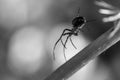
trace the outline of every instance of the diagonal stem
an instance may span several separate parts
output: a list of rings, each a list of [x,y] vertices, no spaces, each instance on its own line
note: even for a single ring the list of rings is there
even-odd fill
[[[95,40],[95,41],[90,44],[76,55],[60,67],[49,76],[44,80],[60,80],[67,79],[69,77],[84,66],[90,61],[99,55],[110,47],[116,43],[120,40],[120,20],[115,27],[113,27],[106,32],[101,36]],[[110,35],[113,34],[112,36]]]

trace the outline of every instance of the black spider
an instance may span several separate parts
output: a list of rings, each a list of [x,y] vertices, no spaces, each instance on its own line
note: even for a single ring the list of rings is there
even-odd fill
[[[77,36],[78,36],[79,33],[85,24],[87,22],[96,21],[93,19],[94,20],[90,20],[86,21],[85,17],[81,16],[78,15],[78,16],[73,19],[72,21],[72,25],[73,25],[71,29],[67,29],[67,28],[63,30],[63,31],[60,37],[55,44],[53,50],[53,56],[55,60],[55,55],[54,51],[56,46],[59,41],[61,41],[62,44],[64,49],[66,48],[66,44],[69,38],[70,40],[70,41],[74,48],[77,49],[75,45],[73,43],[71,37],[72,35]],[[66,36],[67,34],[67,37],[65,41],[65,43],[63,43],[62,38],[64,36]],[[66,59],[65,53],[64,52],[65,61]],[[80,10],[79,8],[78,12],[79,14],[79,10]],[[67,32],[66,33],[66,31],[67,31]]]
[[[55,44],[53,51],[53,55],[55,59],[55,56],[54,51],[56,46],[59,41],[61,41],[61,42],[64,47],[65,48],[66,48],[66,44],[69,38],[70,40],[70,41],[74,47],[76,50],[76,48],[72,41],[71,37],[72,35],[77,36],[78,36],[78,34],[86,22],[86,21],[85,17],[80,16],[76,17],[72,20],[72,25],[73,25],[72,29],[64,29],[60,37]],[[65,41],[65,43],[63,43],[62,38],[64,36],[66,36],[67,34],[67,37]],[[66,60],[65,53],[64,55],[64,56]],[[67,32],[66,33],[66,31],[67,31]]]

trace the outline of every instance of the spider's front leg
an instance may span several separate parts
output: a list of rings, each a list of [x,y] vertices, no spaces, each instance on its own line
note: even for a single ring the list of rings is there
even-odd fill
[[[63,44],[62,37],[68,34],[64,33],[67,31],[71,32],[71,29],[64,29],[60,37],[55,44],[53,50],[53,56],[55,60],[55,53],[54,53],[56,46],[61,39],[61,42],[65,49],[66,47],[64,43]]]

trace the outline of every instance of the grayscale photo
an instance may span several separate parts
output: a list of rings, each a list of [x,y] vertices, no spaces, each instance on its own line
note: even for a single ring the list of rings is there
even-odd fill
[[[120,0],[0,0],[0,80],[120,80],[120,53],[119,55],[120,49]]]

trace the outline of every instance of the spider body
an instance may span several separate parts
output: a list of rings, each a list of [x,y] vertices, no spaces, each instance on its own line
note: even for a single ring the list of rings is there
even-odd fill
[[[73,35],[77,36],[80,30],[84,25],[86,22],[86,21],[85,17],[80,16],[78,17],[77,17],[72,20],[72,26],[73,24],[71,31],[72,34],[73,32]]]
[[[64,50],[66,48],[66,44],[69,38],[70,40],[70,41],[74,48],[77,49],[75,45],[73,43],[71,37],[72,35],[77,36],[78,36],[78,34],[86,22],[86,21],[85,17],[80,16],[76,17],[72,20],[72,25],[73,25],[71,29],[67,29],[67,28],[63,30],[63,31],[60,37],[55,44],[53,51],[53,55],[55,60],[55,56],[54,52],[55,48],[59,41],[61,41],[61,42],[64,47],[63,46]],[[64,43],[62,40],[63,35],[64,36],[68,36],[67,37],[65,41]],[[64,52],[64,56],[66,60],[65,54]]]
[[[82,27],[83,24],[87,22],[86,21],[85,17],[80,16],[78,17],[77,17],[72,20],[72,24],[74,28]]]

